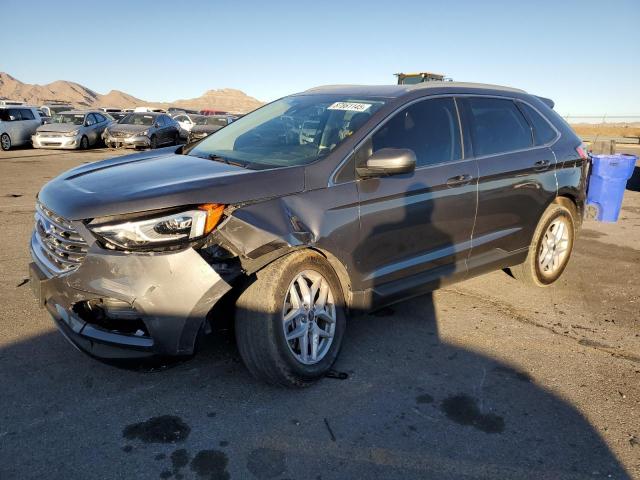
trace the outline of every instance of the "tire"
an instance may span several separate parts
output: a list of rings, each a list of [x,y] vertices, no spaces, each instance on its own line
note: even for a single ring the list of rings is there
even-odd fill
[[[0,137],[0,146],[3,151],[7,151],[11,149],[12,143],[10,137],[7,133],[3,133]]]
[[[299,251],[280,258],[257,273],[255,281],[241,294],[236,303],[235,326],[236,340],[240,354],[247,368],[253,376],[270,384],[287,387],[305,387],[318,380],[331,368],[339,353],[346,326],[346,319],[342,289],[336,273],[323,257],[311,251]],[[285,322],[285,312],[290,314],[294,311],[291,289],[295,289],[301,301],[306,297],[299,285],[306,280],[316,279],[311,287],[316,284],[319,275],[325,283],[325,289],[317,288],[312,302],[314,314],[303,306],[295,316]],[[333,314],[333,323],[325,320]],[[313,344],[315,344],[316,359],[313,358]],[[285,337],[285,329],[289,332],[290,340]]]
[[[157,147],[157,137],[154,135],[152,135],[150,139],[150,144],[149,148],[152,149],[156,149]]]
[[[89,142],[87,137],[83,135],[80,142],[79,148],[82,150],[87,150],[89,147]]]
[[[178,134],[177,132],[174,137],[174,142],[173,142],[175,146],[176,146],[180,145],[181,141],[179,132]]]
[[[543,287],[549,286],[558,280],[566,268],[572,252],[576,231],[575,208],[571,202],[552,203],[544,212],[537,226],[525,261],[521,264],[510,268],[511,274],[517,279],[530,286]]]

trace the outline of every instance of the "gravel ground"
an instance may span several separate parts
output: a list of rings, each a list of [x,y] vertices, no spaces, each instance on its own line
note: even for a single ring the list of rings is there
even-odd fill
[[[223,323],[194,359],[160,368],[132,365],[125,369],[99,363],[73,349],[55,329],[47,314],[37,306],[25,281],[29,256],[27,246],[32,225],[34,196],[44,182],[70,167],[114,155],[110,151],[64,152],[24,149],[0,153],[0,227],[4,240],[0,256],[0,455],[0,479],[145,478],[277,479],[414,478],[640,478],[640,166],[628,186],[620,221],[616,224],[585,223],[567,271],[559,283],[548,289],[528,289],[500,271],[350,321],[337,370],[349,374],[346,380],[328,378],[304,391],[287,391],[268,387],[252,379],[241,364],[232,336]]]

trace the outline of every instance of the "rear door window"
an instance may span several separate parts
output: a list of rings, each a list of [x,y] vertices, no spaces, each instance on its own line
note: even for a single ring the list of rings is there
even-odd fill
[[[555,139],[557,135],[556,131],[551,126],[547,120],[531,106],[522,102],[518,102],[518,105],[523,111],[528,118],[532,126],[534,135],[534,141],[536,146],[548,144]]]
[[[409,148],[416,154],[417,167],[433,165],[462,159],[461,139],[456,108],[452,98],[437,98],[424,100],[416,103],[396,114],[375,133],[372,138],[372,154],[383,148]]]
[[[35,118],[32,111],[29,109],[20,109],[22,121],[23,120],[34,120]]]
[[[470,114],[471,132],[475,156],[483,156],[510,152],[525,149],[533,146],[531,127],[521,112],[513,101],[509,99],[471,97],[465,100]]]

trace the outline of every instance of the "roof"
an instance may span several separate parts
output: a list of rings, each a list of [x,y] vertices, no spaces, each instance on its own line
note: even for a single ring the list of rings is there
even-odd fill
[[[85,115],[91,113],[106,113],[104,112],[99,110],[89,109],[91,110],[84,109],[86,110],[73,109],[69,109],[71,110],[67,110],[59,112],[57,113],[74,114],[81,114]]]
[[[509,92],[526,93],[525,91],[509,87],[496,85],[464,82],[451,82],[432,81],[411,85],[331,85],[315,87],[307,90],[303,93],[336,93],[366,95],[388,97],[399,97],[414,91],[419,90],[457,89],[502,91]]]

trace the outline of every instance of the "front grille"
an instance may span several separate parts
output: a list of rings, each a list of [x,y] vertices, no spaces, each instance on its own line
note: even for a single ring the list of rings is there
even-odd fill
[[[110,132],[110,135],[115,138],[124,138],[133,135],[133,133],[127,132]]]
[[[51,138],[59,138],[63,136],[63,135],[59,133],[45,132],[38,132],[37,135],[40,136]]]
[[[32,248],[39,261],[54,275],[58,275],[76,270],[84,259],[89,245],[77,232],[69,221],[53,212],[40,203],[36,203],[35,227],[32,244]]]

